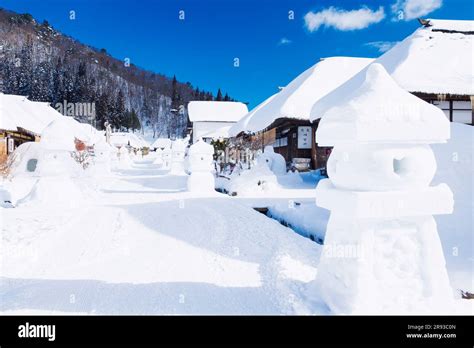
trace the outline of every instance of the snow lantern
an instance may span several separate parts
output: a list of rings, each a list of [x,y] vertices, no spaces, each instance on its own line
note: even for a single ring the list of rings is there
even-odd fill
[[[184,142],[178,139],[178,140],[173,141],[172,146],[172,154],[171,173],[175,175],[185,175],[184,167],[184,163],[185,153],[186,146]]]
[[[381,65],[374,63],[349,81],[351,88],[340,87],[332,93],[338,93],[338,104],[328,106],[322,117],[316,134],[317,142],[322,146],[334,146],[327,165],[329,179],[322,180],[317,187],[316,204],[331,211],[321,259],[315,284],[320,296],[334,313],[407,313],[416,308],[420,311],[443,311],[439,306],[449,304],[452,296],[443,254],[433,214],[451,214],[453,209],[453,195],[448,185],[429,186],[436,170],[436,161],[429,143],[444,143],[450,136],[450,124],[441,110],[405,91],[396,84]]]
[[[157,165],[161,167],[163,164],[163,153],[162,149],[158,148],[157,150],[156,148],[156,157],[154,161],[153,160],[153,164]]]
[[[187,185],[189,191],[196,191],[209,192],[215,190],[215,181],[213,173],[213,158],[214,150],[213,146],[208,144],[201,139],[189,148],[189,169],[191,173],[188,179]]]
[[[103,140],[98,142],[98,143],[94,145],[94,167],[97,173],[106,174],[110,173],[111,163],[111,146]]]
[[[171,169],[172,157],[172,152],[170,148],[169,147],[165,147],[163,150],[162,155],[163,164],[162,165],[162,169],[169,170]]]

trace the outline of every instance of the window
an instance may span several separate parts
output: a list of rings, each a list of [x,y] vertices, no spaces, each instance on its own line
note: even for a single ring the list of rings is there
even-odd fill
[[[28,172],[35,172],[37,165],[38,160],[36,159],[29,159],[27,163],[26,168]]]

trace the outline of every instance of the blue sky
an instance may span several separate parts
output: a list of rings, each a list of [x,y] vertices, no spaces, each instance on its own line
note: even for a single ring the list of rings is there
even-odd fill
[[[401,40],[419,27],[416,17],[452,19],[474,19],[473,0],[343,0],[252,0],[55,0],[0,0],[0,7],[22,13],[29,12],[38,20],[47,19],[52,26],[84,43],[106,50],[118,59],[130,58],[133,63],[144,68],[171,76],[175,74],[179,80],[215,92],[219,87],[237,99],[248,103],[253,107],[278,90],[278,86],[284,86],[300,73],[314,64],[322,57],[335,56],[354,56],[375,57],[381,54],[379,49],[388,48],[391,43]],[[234,58],[239,58],[240,67],[234,67]],[[75,20],[70,19],[70,10],[75,11]],[[180,10],[184,11],[184,20],[179,19]],[[404,19],[395,20],[401,13]]]

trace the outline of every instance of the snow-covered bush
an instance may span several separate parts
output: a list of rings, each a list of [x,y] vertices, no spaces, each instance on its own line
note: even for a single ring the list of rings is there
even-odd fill
[[[253,195],[277,189],[279,189],[279,186],[276,175],[273,173],[265,162],[260,161],[249,170],[234,171],[231,176],[226,188],[227,191],[231,194],[236,194],[240,196]]]

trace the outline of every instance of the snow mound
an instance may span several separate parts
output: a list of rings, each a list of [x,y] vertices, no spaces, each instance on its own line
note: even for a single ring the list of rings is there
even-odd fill
[[[187,187],[189,191],[194,192],[206,193],[207,192],[215,192],[215,180],[214,175],[210,172],[192,172],[190,176],[187,179]]]
[[[474,140],[474,127],[467,125],[451,123],[452,138],[445,144],[438,144],[432,145],[438,165],[438,169],[433,181],[434,185],[445,183],[450,187],[454,196],[454,212],[450,215],[441,215],[435,217],[446,260],[446,264],[451,284],[454,289],[474,292],[474,275],[473,271],[474,263],[473,257],[474,253],[474,218],[474,160],[473,156]]]
[[[235,193],[239,196],[251,196],[261,194],[262,196],[266,192],[274,191],[280,189],[276,175],[272,172],[266,163],[259,162],[250,169],[239,172],[234,172],[230,177],[230,181],[227,186],[228,193]]]
[[[0,187],[0,207],[6,208],[10,208],[13,207],[12,202],[12,197],[10,192],[5,188],[1,186]]]
[[[41,205],[54,206],[60,206],[64,208],[74,208],[79,206],[84,203],[86,197],[82,190],[72,178],[66,177],[41,177],[36,182],[28,195],[17,202],[17,205],[37,206]]]

